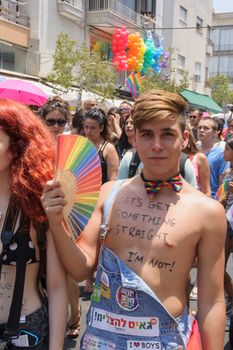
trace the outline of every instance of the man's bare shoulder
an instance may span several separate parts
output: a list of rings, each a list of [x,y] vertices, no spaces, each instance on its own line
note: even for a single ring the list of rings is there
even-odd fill
[[[221,222],[225,223],[226,220],[226,216],[224,207],[218,201],[211,198],[204,194],[200,191],[192,188],[188,183],[187,186],[185,184],[184,189],[184,194],[183,194],[185,202],[186,202],[190,203],[188,205],[189,209],[193,211],[198,213],[200,218],[201,218],[207,223],[210,225],[214,224],[220,220]]]
[[[102,185],[101,188],[99,196],[99,205],[102,206],[111,193],[112,190],[115,185],[119,184],[119,190],[123,187],[130,182],[131,182],[131,179],[126,179],[124,180],[109,181]]]

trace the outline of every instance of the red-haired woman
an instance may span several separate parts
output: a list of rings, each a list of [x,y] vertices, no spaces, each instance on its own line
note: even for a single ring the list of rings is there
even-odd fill
[[[0,251],[0,267],[2,267],[0,285],[0,344],[5,335],[6,323],[9,328],[9,320],[10,310],[18,268],[25,259],[26,267],[20,318],[19,336],[9,341],[15,345],[9,345],[9,349],[28,348],[56,350],[63,349],[63,345],[67,315],[67,288],[66,275],[57,256],[52,236],[49,229],[46,234],[46,284],[48,300],[40,292],[38,275],[42,262],[41,244],[45,246],[41,240],[42,234],[42,223],[46,223],[46,217],[40,203],[40,198],[44,185],[48,179],[52,178],[54,174],[54,161],[55,157],[54,142],[50,134],[39,119],[25,106],[9,100],[0,100],[0,230],[1,234]],[[19,259],[22,255],[24,251],[23,260]],[[6,227],[11,228],[9,233]]]

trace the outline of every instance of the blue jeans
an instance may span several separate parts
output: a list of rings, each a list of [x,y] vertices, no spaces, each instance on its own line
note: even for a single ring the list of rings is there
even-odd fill
[[[85,332],[81,341],[81,350],[139,350],[146,349],[165,350],[186,349],[192,326],[192,319],[188,317],[187,308],[180,317],[174,318],[164,307],[154,293],[138,275],[133,272],[130,268],[111,251],[107,248],[103,246],[99,262],[91,305],[87,315],[87,327]]]

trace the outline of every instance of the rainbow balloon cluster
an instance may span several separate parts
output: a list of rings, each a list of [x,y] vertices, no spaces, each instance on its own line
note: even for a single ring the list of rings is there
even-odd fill
[[[116,67],[118,71],[124,71],[128,70],[127,55],[128,39],[129,33],[126,28],[126,27],[122,26],[124,27],[115,29],[113,36],[112,45],[112,61],[113,63]]]
[[[115,66],[117,71],[133,71],[145,73],[148,69],[152,68],[159,74],[162,68],[167,68],[169,64],[170,54],[168,51],[164,51],[162,46],[156,47],[152,38],[148,38],[145,40],[143,40],[138,32],[130,34],[127,30],[125,26],[121,28],[116,28],[113,35],[112,46],[112,61]]]
[[[146,47],[143,40],[138,32],[135,33],[128,36],[128,56],[127,61],[129,70],[137,71],[141,71],[143,66],[144,60],[144,55],[146,51]]]

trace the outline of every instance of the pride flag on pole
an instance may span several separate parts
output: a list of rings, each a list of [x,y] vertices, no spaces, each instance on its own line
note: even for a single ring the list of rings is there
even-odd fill
[[[133,71],[126,80],[126,84],[130,91],[133,98],[136,98],[138,96],[139,92],[140,81],[141,77],[140,76],[140,72],[137,72],[136,75]]]

